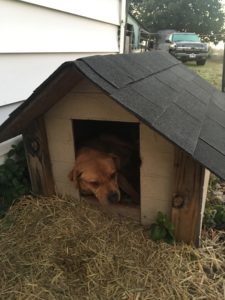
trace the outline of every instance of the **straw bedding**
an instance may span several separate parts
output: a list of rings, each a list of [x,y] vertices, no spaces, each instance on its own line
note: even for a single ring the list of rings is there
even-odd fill
[[[148,239],[146,230],[132,220],[107,215],[91,205],[72,199],[61,199],[57,197],[47,198],[38,198],[26,197],[11,208],[6,217],[0,221],[0,299],[94,299],[119,299],[123,300],[158,299],[208,299],[212,300],[225,299],[225,264],[224,233],[219,233],[212,239],[204,239],[202,248],[197,249],[181,244],[173,246],[163,243],[156,243]]]

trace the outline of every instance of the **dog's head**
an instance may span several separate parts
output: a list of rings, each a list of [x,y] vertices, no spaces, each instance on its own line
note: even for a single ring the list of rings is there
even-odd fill
[[[101,204],[105,205],[109,203],[115,203],[120,201],[120,193],[118,184],[117,179],[117,175],[119,167],[119,158],[112,154],[108,154],[104,153],[94,150],[90,149],[86,149],[78,155],[76,159],[76,163],[74,168],[69,175],[70,179],[76,182],[81,193],[84,194],[92,194],[98,199]]]

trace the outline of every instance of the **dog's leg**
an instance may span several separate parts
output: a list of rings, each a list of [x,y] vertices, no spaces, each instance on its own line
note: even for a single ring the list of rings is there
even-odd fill
[[[139,195],[133,187],[123,175],[119,173],[118,176],[118,182],[119,186],[121,189],[123,191],[128,195],[136,202],[139,202],[140,199]]]

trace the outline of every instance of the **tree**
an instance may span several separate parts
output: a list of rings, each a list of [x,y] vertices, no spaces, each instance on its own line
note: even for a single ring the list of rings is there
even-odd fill
[[[149,31],[154,32],[164,29],[174,29],[180,31],[195,32],[199,34],[211,36],[222,32],[224,24],[225,17],[220,0],[130,0],[130,11]]]

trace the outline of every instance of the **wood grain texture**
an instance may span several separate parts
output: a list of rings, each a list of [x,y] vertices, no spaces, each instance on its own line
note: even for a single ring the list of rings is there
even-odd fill
[[[175,176],[174,191],[172,205],[172,222],[175,227],[175,236],[177,241],[183,241],[187,243],[193,243],[197,246],[199,245],[201,218],[202,203],[204,180],[205,168],[200,164],[183,151],[177,148],[175,152]]]
[[[43,119],[39,118],[31,123],[23,134],[24,143],[27,157],[28,165],[32,187],[32,191],[37,194],[45,195],[46,196],[54,194],[54,182],[52,174],[48,145],[46,134],[45,125]]]

